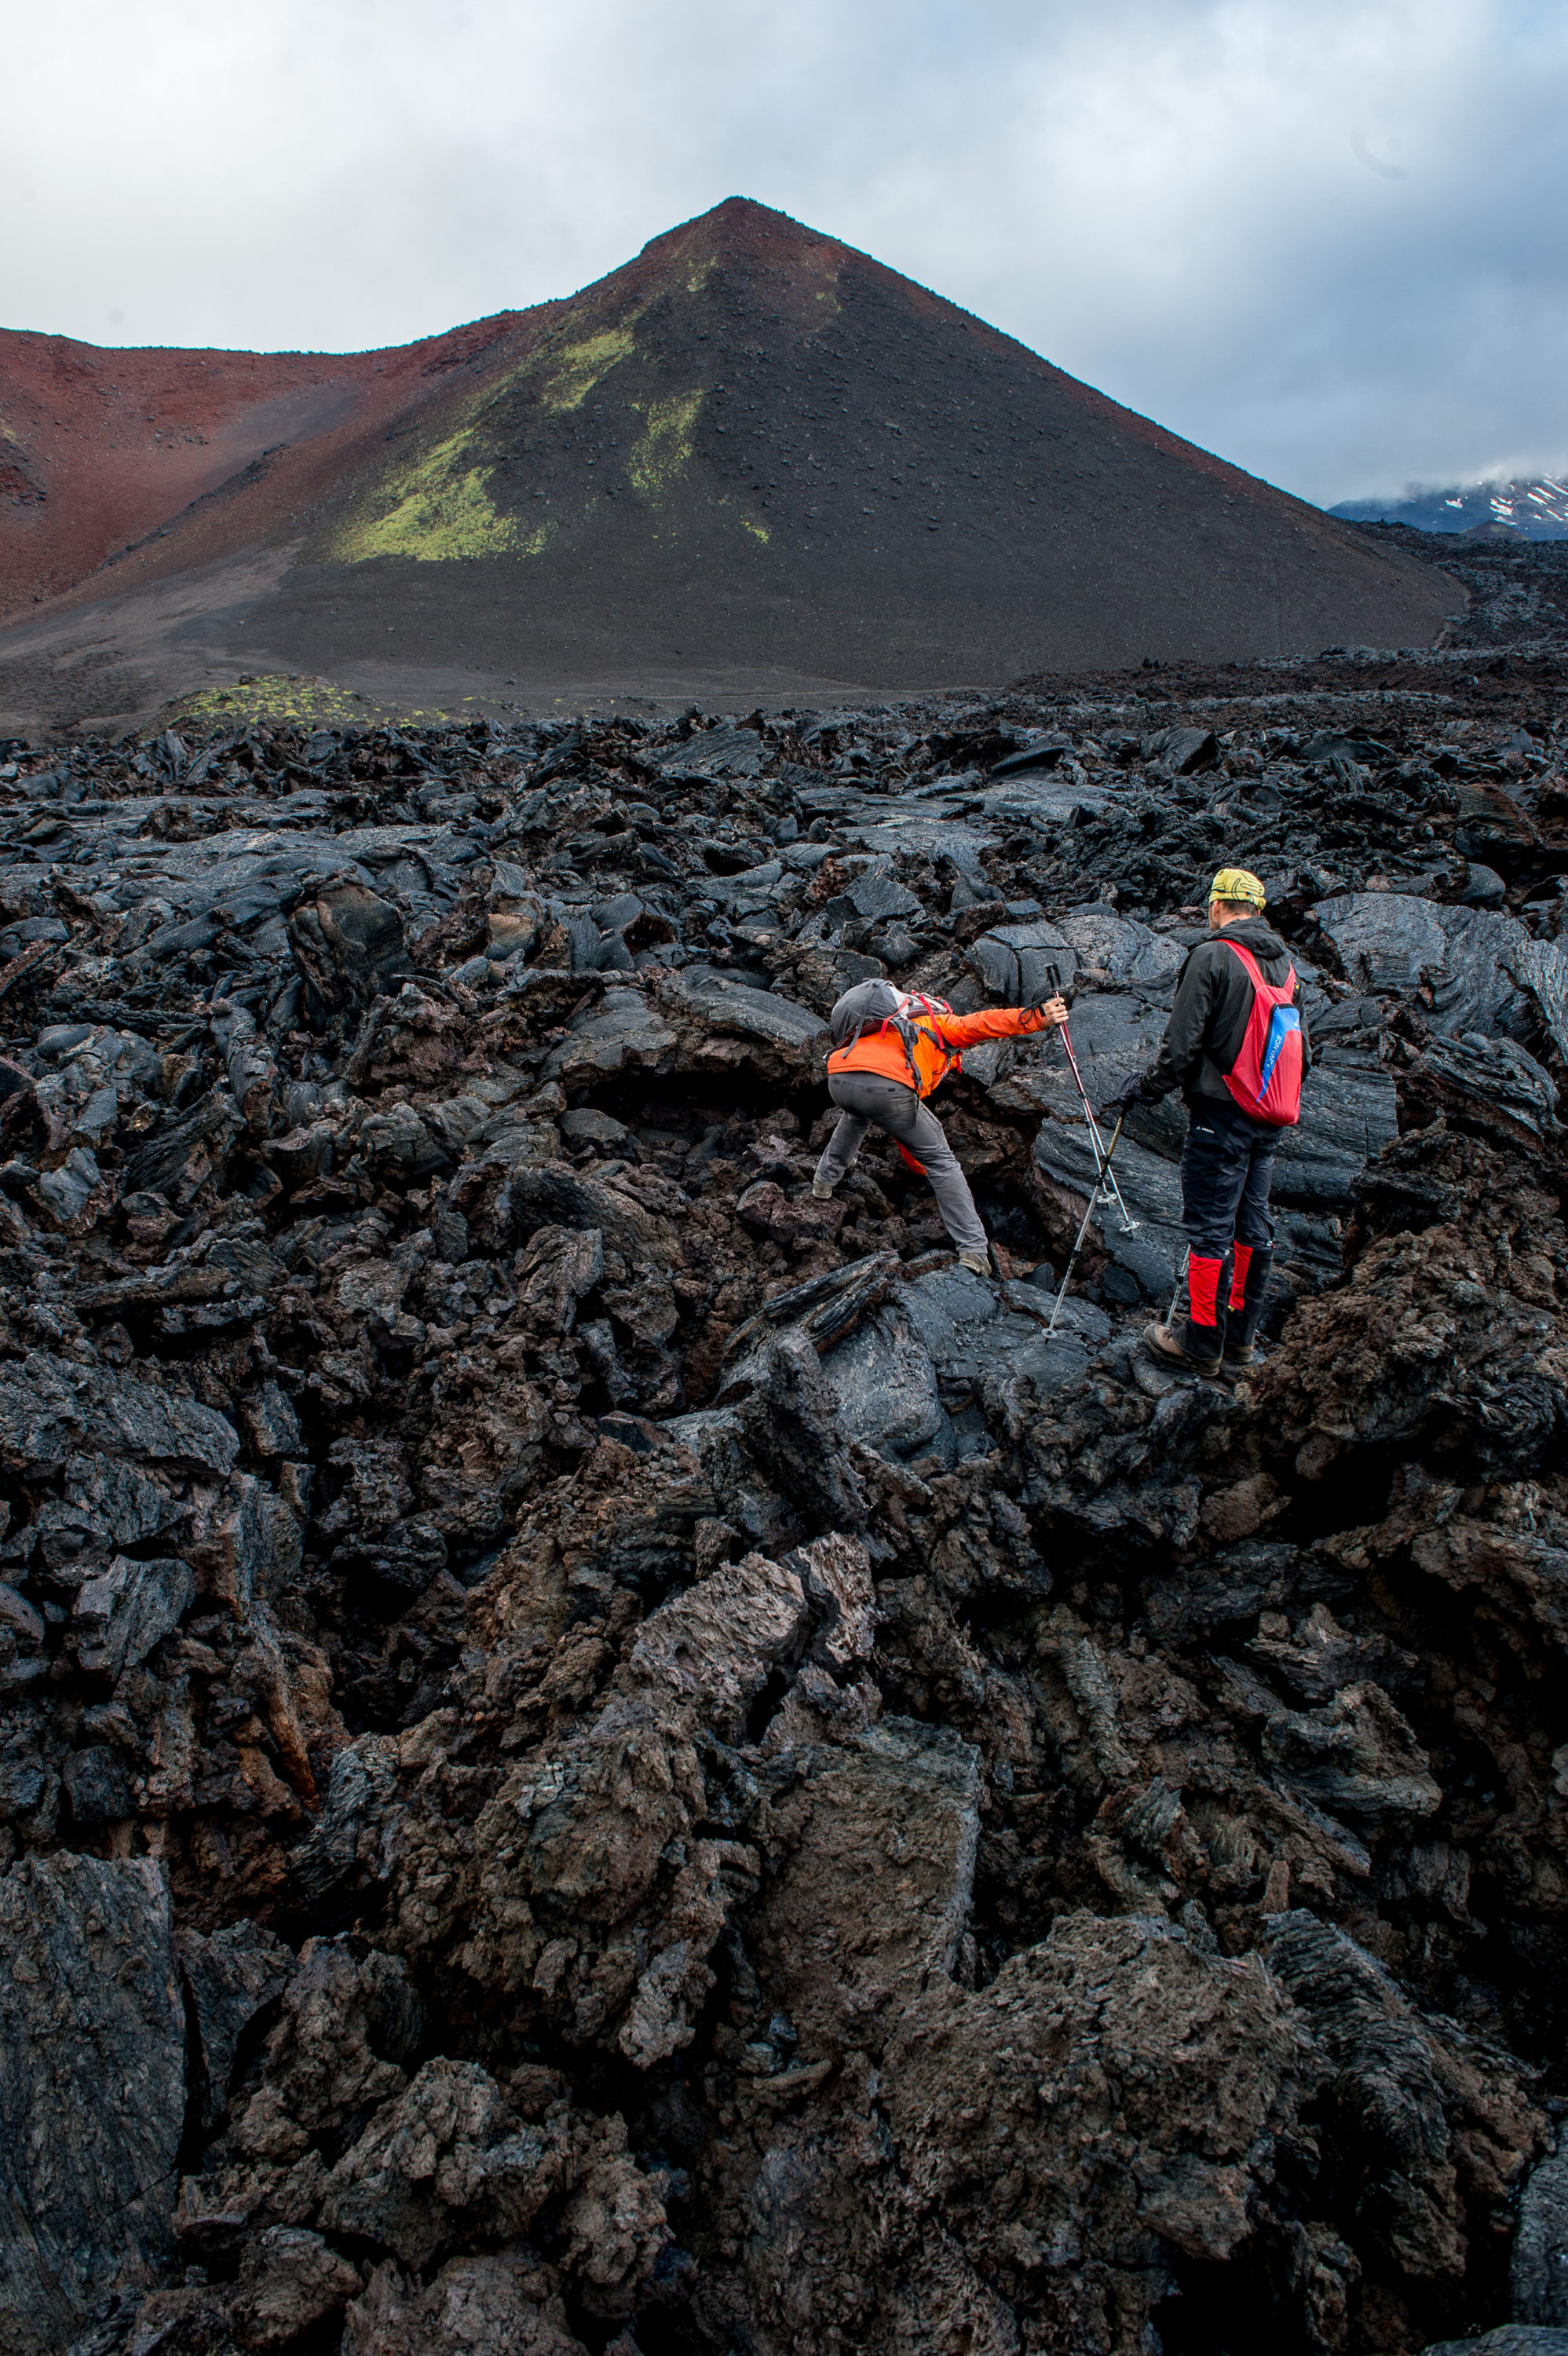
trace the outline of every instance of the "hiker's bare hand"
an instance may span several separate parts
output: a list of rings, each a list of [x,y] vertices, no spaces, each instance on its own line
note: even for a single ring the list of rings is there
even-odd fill
[[[1041,1027],[1047,1029],[1060,1027],[1069,1020],[1069,1010],[1065,999],[1058,995],[1040,1003],[1038,1011],[1042,1019]]]

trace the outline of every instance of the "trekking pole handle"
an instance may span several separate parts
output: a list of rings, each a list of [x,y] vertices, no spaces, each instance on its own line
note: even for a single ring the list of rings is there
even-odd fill
[[[1091,1109],[1072,1044],[1068,1020],[1065,1016],[1059,1026],[1061,1042],[1076,1088],[1084,1104],[1086,1111]],[[1054,963],[1046,967],[1047,998],[1061,996],[1067,1003],[1067,993],[1062,985],[1060,969]]]

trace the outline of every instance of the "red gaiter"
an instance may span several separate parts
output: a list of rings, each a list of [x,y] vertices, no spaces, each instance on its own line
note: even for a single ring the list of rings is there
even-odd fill
[[[1232,1312],[1240,1312],[1244,1307],[1246,1281],[1253,1248],[1238,1243],[1233,1246],[1233,1271],[1229,1305]]]
[[[1217,1327],[1217,1295],[1223,1267],[1222,1258],[1203,1257],[1193,1252],[1189,1261],[1189,1293],[1191,1322],[1198,1326]]]

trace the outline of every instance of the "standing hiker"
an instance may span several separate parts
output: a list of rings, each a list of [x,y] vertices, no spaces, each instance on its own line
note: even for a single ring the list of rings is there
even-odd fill
[[[884,980],[858,984],[837,1000],[828,1020],[834,1048],[827,1060],[829,1095],[842,1113],[817,1166],[813,1194],[826,1200],[852,1165],[869,1126],[875,1124],[892,1137],[908,1166],[927,1178],[962,1265],[978,1275],[991,1272],[987,1238],[967,1183],[936,1119],[923,1101],[949,1073],[961,1069],[961,1051],[988,1040],[1027,1035],[1057,1027],[1067,1020],[1068,1009],[1060,996],[1035,1006],[957,1015],[942,1001],[901,991]]]
[[[1256,876],[1228,867],[1214,875],[1209,904],[1210,937],[1191,948],[1179,973],[1170,1019],[1150,1073],[1129,1081],[1112,1102],[1124,1113],[1136,1103],[1154,1104],[1179,1087],[1189,1108],[1189,1130],[1180,1164],[1183,1227],[1188,1243],[1189,1315],[1179,1327],[1155,1322],[1144,1335],[1152,1355],[1163,1361],[1212,1375],[1222,1364],[1251,1365],[1273,1258],[1274,1230],[1268,1208],[1275,1155],[1282,1130],[1298,1121],[1301,1083],[1310,1064],[1310,1044],[1299,1004],[1299,986],[1285,946],[1262,918],[1266,894]]]

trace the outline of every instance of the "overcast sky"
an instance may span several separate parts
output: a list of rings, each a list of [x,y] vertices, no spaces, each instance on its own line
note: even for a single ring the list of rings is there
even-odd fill
[[[1568,8],[1481,0],[57,0],[8,12],[0,191],[0,322],[105,343],[346,348],[400,342],[577,288],[624,261],[650,236],[736,192],[785,209],[955,299],[1116,398],[1289,489],[1320,501],[1568,463]]]

